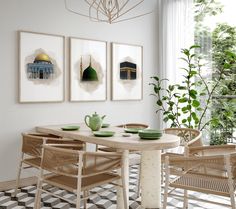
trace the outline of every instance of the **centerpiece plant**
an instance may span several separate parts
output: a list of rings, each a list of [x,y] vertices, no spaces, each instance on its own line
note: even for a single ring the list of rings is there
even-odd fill
[[[170,124],[170,127],[178,127],[195,128],[202,131],[207,128],[210,124],[214,122],[217,118],[207,116],[209,115],[207,110],[211,107],[212,103],[212,99],[215,93],[217,88],[224,77],[223,75],[231,68],[232,64],[232,60],[235,55],[231,52],[227,52],[225,58],[224,63],[220,69],[218,67],[217,78],[213,80],[209,77],[205,77],[203,72],[205,69],[202,63],[202,59],[195,53],[201,46],[194,45],[187,49],[182,49],[181,53],[183,55],[180,59],[184,61],[185,67],[181,68],[182,75],[183,79],[181,83],[175,84],[169,84],[169,80],[165,78],[161,78],[157,76],[150,77],[153,81],[149,84],[153,86],[153,91],[152,95],[156,97],[157,113],[162,113],[164,121]]]

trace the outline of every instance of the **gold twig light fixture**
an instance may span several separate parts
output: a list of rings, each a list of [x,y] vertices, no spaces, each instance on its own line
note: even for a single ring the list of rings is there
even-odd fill
[[[143,0],[76,0],[86,3],[88,7],[88,14],[74,10],[69,5],[68,0],[64,0],[65,2],[65,8],[69,11],[76,14],[86,17],[93,21],[100,22],[106,22],[111,24],[133,19],[136,18],[152,13],[154,11],[144,12],[146,13],[128,15],[129,12],[130,14],[132,9],[132,12],[145,1]]]

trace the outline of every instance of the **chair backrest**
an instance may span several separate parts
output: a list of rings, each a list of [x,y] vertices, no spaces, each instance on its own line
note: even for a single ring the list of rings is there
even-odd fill
[[[89,152],[73,150],[74,149],[60,148],[47,144],[43,146],[43,155],[41,165],[42,169],[49,171],[56,174],[61,174],[65,176],[77,177],[79,166],[82,170],[82,176],[91,176],[96,175],[100,173],[104,173],[121,167],[122,161],[122,153],[113,153]]]
[[[189,157],[180,157],[172,158],[166,157],[165,162],[166,169],[172,168],[171,173],[175,170],[174,174],[177,176],[185,175],[187,173],[186,172],[203,175],[205,176],[209,176],[209,182],[211,176],[215,176],[219,177],[219,181],[221,179],[231,178],[236,181],[236,153],[230,153],[232,154],[220,155],[207,156]],[[203,178],[207,181],[205,177]]]
[[[60,137],[48,134],[28,133],[22,133],[22,153],[35,157],[41,157],[42,151],[42,146],[44,143],[53,144],[83,144],[83,142],[64,139],[60,138]]]
[[[70,176],[75,177],[77,176],[77,163],[78,164],[80,156],[79,151],[75,150],[65,149],[56,147],[49,145],[43,145],[43,152],[41,164],[41,168],[50,172],[58,174],[62,174],[66,176]],[[78,166],[82,166],[80,165],[78,165]]]
[[[201,131],[195,129],[187,128],[167,128],[163,130],[166,134],[170,134],[175,135],[180,137],[181,139],[180,145],[185,146],[192,146],[190,147],[198,146],[202,146],[203,144],[201,138],[202,138],[202,134]]]
[[[48,137],[47,135],[42,135],[27,133],[22,133],[22,153],[24,153],[28,155],[36,157],[40,157],[42,152],[42,146],[45,140],[49,138]],[[54,137],[52,138],[49,139],[51,139],[58,139]]]
[[[166,163],[171,169],[171,173],[173,173],[177,176],[181,176],[186,174],[186,172],[198,174],[213,176],[217,176],[221,177],[225,176],[227,170],[226,165],[225,156],[223,155],[216,155],[214,156],[209,156],[189,157],[180,157],[170,158],[166,157]]]
[[[218,155],[234,153],[236,152],[236,145],[230,144],[226,144],[228,145],[223,145],[205,146],[204,146],[184,147],[188,150],[187,151],[190,155],[197,156],[207,156]]]

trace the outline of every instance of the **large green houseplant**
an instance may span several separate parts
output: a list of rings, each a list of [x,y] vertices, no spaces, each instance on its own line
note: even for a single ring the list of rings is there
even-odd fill
[[[183,81],[178,84],[168,84],[168,79],[164,78],[160,78],[157,76],[151,77],[152,82],[149,84],[153,86],[153,91],[152,95],[156,97],[157,113],[162,113],[164,122],[169,122],[171,127],[180,127],[195,128],[199,130],[206,129],[209,124],[214,123],[215,117],[207,119],[207,111],[211,106],[212,102],[212,98],[223,77],[224,73],[230,69],[232,65],[232,57],[235,56],[232,52],[227,52],[222,68],[219,68],[217,73],[218,77],[213,81],[208,78],[204,78],[202,72],[203,66],[201,63],[201,58],[195,53],[200,47],[195,45],[187,49],[182,49],[182,55],[181,60],[185,61],[185,67],[181,69],[182,71],[176,73],[182,73]]]

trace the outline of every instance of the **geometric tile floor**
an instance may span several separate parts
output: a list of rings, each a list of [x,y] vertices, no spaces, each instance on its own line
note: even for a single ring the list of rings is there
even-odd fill
[[[0,192],[0,209],[33,209],[34,203],[34,198],[36,190],[36,185],[21,188],[16,198],[12,198],[11,195],[15,190],[12,190]],[[102,191],[104,187],[105,189],[113,188],[98,195],[93,196],[88,200],[87,209],[116,209],[116,193],[112,185],[107,185],[103,187],[97,187],[90,191],[92,192]],[[130,170],[130,174],[129,201],[129,209],[141,209],[140,203],[140,199],[137,199],[136,190],[137,178],[138,174],[137,170],[137,166],[133,166]],[[62,201],[47,194],[42,194],[42,209],[74,209],[76,206]],[[206,203],[202,203],[198,201],[189,200],[189,205],[188,209],[224,209],[228,207],[225,207]],[[209,200],[214,200],[229,204],[229,198],[225,198],[217,196],[202,194],[195,192],[189,192],[190,196],[195,196],[200,197]],[[172,197],[168,198],[168,199],[168,209],[179,209],[183,208],[183,201]],[[59,195],[73,199],[76,197],[74,195],[67,192],[54,187],[49,189],[56,191],[58,195]],[[181,189],[178,193],[182,194]],[[81,204],[81,208],[83,208],[83,204]]]

